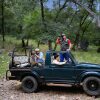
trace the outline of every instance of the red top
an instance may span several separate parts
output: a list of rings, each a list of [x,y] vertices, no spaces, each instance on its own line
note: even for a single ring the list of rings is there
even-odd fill
[[[59,36],[56,41],[56,44],[61,44]],[[68,39],[68,45],[72,44],[71,43],[70,39]],[[66,37],[64,37],[64,40],[66,40]]]

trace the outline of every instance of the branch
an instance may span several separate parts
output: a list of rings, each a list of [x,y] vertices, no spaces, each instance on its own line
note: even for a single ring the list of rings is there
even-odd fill
[[[85,19],[82,19],[81,23],[81,27],[83,25],[88,16],[88,14],[84,17],[83,18]]]
[[[43,0],[40,0],[41,10],[41,15],[43,24],[45,20],[44,17],[44,11]]]
[[[66,7],[66,2],[67,4],[68,0],[65,0],[64,4],[62,6],[59,10],[56,15],[55,19],[56,21],[61,11]]]
[[[83,30],[82,36],[81,37],[81,41],[83,37],[85,32],[88,28],[91,23],[91,20],[85,27]]]
[[[86,6],[83,4],[78,0],[73,0],[73,2],[74,2],[86,10],[90,15],[96,19],[98,26],[99,28],[100,26],[100,19],[98,14],[97,16],[95,12],[94,12]]]
[[[83,8],[90,13],[91,16],[95,17],[96,15],[93,11],[86,6],[82,4],[82,3],[77,0],[74,0],[76,3],[77,4]]]
[[[74,18],[77,13],[77,10],[72,16],[72,18],[69,24],[68,25],[68,26],[72,24],[70,23],[72,23]]]

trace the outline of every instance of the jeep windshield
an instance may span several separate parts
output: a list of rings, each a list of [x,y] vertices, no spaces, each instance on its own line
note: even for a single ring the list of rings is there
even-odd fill
[[[78,62],[75,57],[74,57],[72,52],[70,52],[70,55],[74,62],[74,63],[78,64]]]

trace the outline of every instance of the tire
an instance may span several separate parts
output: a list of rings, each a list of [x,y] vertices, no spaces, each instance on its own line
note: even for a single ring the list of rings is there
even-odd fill
[[[23,88],[24,92],[29,93],[36,92],[38,88],[38,83],[36,79],[37,78],[35,78],[31,76],[26,76],[22,81],[22,90]]]
[[[99,96],[100,94],[100,78],[96,77],[90,77],[86,78],[83,82],[83,89],[88,95],[95,96]]]

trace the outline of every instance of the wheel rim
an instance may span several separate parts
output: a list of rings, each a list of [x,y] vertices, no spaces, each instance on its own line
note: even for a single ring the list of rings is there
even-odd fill
[[[25,83],[25,87],[29,89],[32,89],[34,87],[34,83],[30,80],[26,80]]]
[[[87,88],[91,91],[97,91],[99,87],[99,83],[97,81],[93,80],[89,81],[87,84]]]

